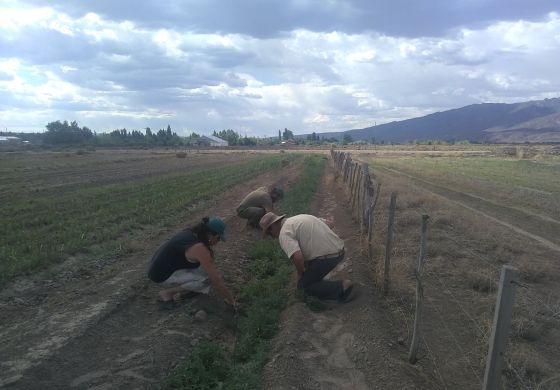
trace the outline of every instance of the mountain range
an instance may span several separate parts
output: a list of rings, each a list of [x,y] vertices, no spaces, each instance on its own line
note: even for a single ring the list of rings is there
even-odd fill
[[[389,143],[393,142],[398,143],[413,141],[441,140],[450,141],[468,140],[472,142],[511,143],[525,143],[560,142],[560,98],[549,99],[508,104],[502,103],[489,103],[475,104],[455,109],[430,114],[425,116],[373,126],[361,129],[356,129],[332,133],[317,133],[320,137],[341,139],[346,135],[351,136],[354,141],[382,142]]]

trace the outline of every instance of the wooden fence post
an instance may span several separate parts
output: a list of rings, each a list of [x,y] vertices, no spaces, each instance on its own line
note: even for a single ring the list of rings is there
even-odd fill
[[[371,190],[371,180],[369,172],[369,165],[364,162],[363,166],[363,183],[362,196],[361,209],[360,207],[361,213],[360,220],[363,227],[367,222],[367,210],[370,202]]]
[[[352,162],[352,175],[350,185],[350,190],[351,194],[353,194],[355,185],[357,171],[357,163]]]
[[[368,192],[370,185],[369,167],[367,163],[362,163],[362,176],[359,201],[358,203],[360,231],[360,245],[362,242],[362,237],[364,234],[364,229],[367,222],[366,216],[367,216],[368,198],[369,193]]]
[[[394,218],[396,206],[397,193],[392,191],[391,196],[387,235],[385,253],[384,279],[384,294],[387,295],[389,290],[389,278],[390,260],[392,248],[393,235],[394,225]]]
[[[345,155],[345,179],[344,183],[348,185],[349,178],[350,174],[351,164],[350,156],[346,154]]]
[[[380,184],[378,183],[376,189],[374,186],[374,194],[372,198],[372,202],[370,206],[368,218],[368,248],[369,258],[372,259],[373,255],[373,245],[372,245],[374,226],[374,214],[375,208],[379,195],[380,188]],[[373,183],[372,186],[373,188]]]
[[[354,179],[356,171],[355,167],[355,163],[351,161],[350,177],[349,186],[350,190],[350,194],[352,194],[353,193]]]
[[[360,184],[361,180],[360,181],[362,171],[361,167],[357,162],[356,164],[356,171],[357,173],[355,178],[355,182],[353,194],[351,207],[353,212],[357,209],[355,209],[356,201],[358,196]]]
[[[409,355],[408,357],[409,363],[414,364],[417,362],[417,354],[420,337],[420,326],[422,307],[423,290],[422,281],[422,271],[426,250],[426,238],[429,215],[422,215],[421,236],[420,254],[419,255],[415,272],[417,281],[416,286],[416,307],[413,334]]]
[[[357,211],[358,204],[359,200],[359,196],[361,184],[362,174],[362,170],[361,165],[360,166],[357,162],[357,173],[355,185],[354,190],[354,195],[352,205],[352,210]],[[355,213],[358,214],[360,213]]]
[[[511,318],[513,307],[515,286],[513,282],[517,281],[517,270],[510,266],[503,266],[500,279],[500,284],[497,296],[492,333],[489,342],[489,348],[483,386],[483,390],[496,390],[501,389],[501,375],[504,353],[511,326]]]

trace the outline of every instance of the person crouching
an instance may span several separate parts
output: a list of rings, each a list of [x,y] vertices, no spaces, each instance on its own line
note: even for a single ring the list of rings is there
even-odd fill
[[[353,297],[353,286],[351,280],[324,280],[324,277],[344,259],[344,241],[333,232],[328,224],[332,226],[332,222],[307,214],[302,214],[287,218],[283,215],[277,215],[272,212],[268,212],[261,219],[259,223],[263,233],[279,240],[280,246],[293,263],[298,273],[299,278],[298,285],[308,295],[314,296],[320,299],[337,300],[348,303]]]
[[[198,293],[209,294],[211,284],[225,301],[235,307],[236,302],[232,294],[225,284],[221,275],[214,262],[212,246],[216,245],[220,240],[225,241],[225,224],[223,220],[217,217],[210,218],[204,217],[201,222],[176,234],[158,248],[152,258],[148,272],[149,279],[156,283],[176,286],[160,291],[159,296],[161,302],[176,302],[190,293]]]

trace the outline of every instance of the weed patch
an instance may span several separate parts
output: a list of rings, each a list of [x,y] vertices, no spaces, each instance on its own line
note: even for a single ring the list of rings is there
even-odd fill
[[[168,377],[165,386],[169,389],[188,389],[209,390],[219,388],[221,383],[227,378],[228,370],[228,364],[223,350],[213,343],[208,342],[204,342],[197,345],[189,359],[189,364],[185,366],[183,370],[176,370],[172,375]]]

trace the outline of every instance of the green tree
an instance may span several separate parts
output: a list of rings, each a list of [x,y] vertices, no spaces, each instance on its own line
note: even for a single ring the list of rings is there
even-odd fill
[[[58,119],[57,121],[48,123],[46,126],[47,132],[44,138],[44,142],[52,144],[80,144],[85,143],[93,138],[93,132],[87,127],[80,128],[77,122],[73,120],[69,125],[68,121],[60,122]]]
[[[294,137],[294,135],[292,131],[285,128],[283,134],[283,138],[285,141],[289,139],[293,139]]]

